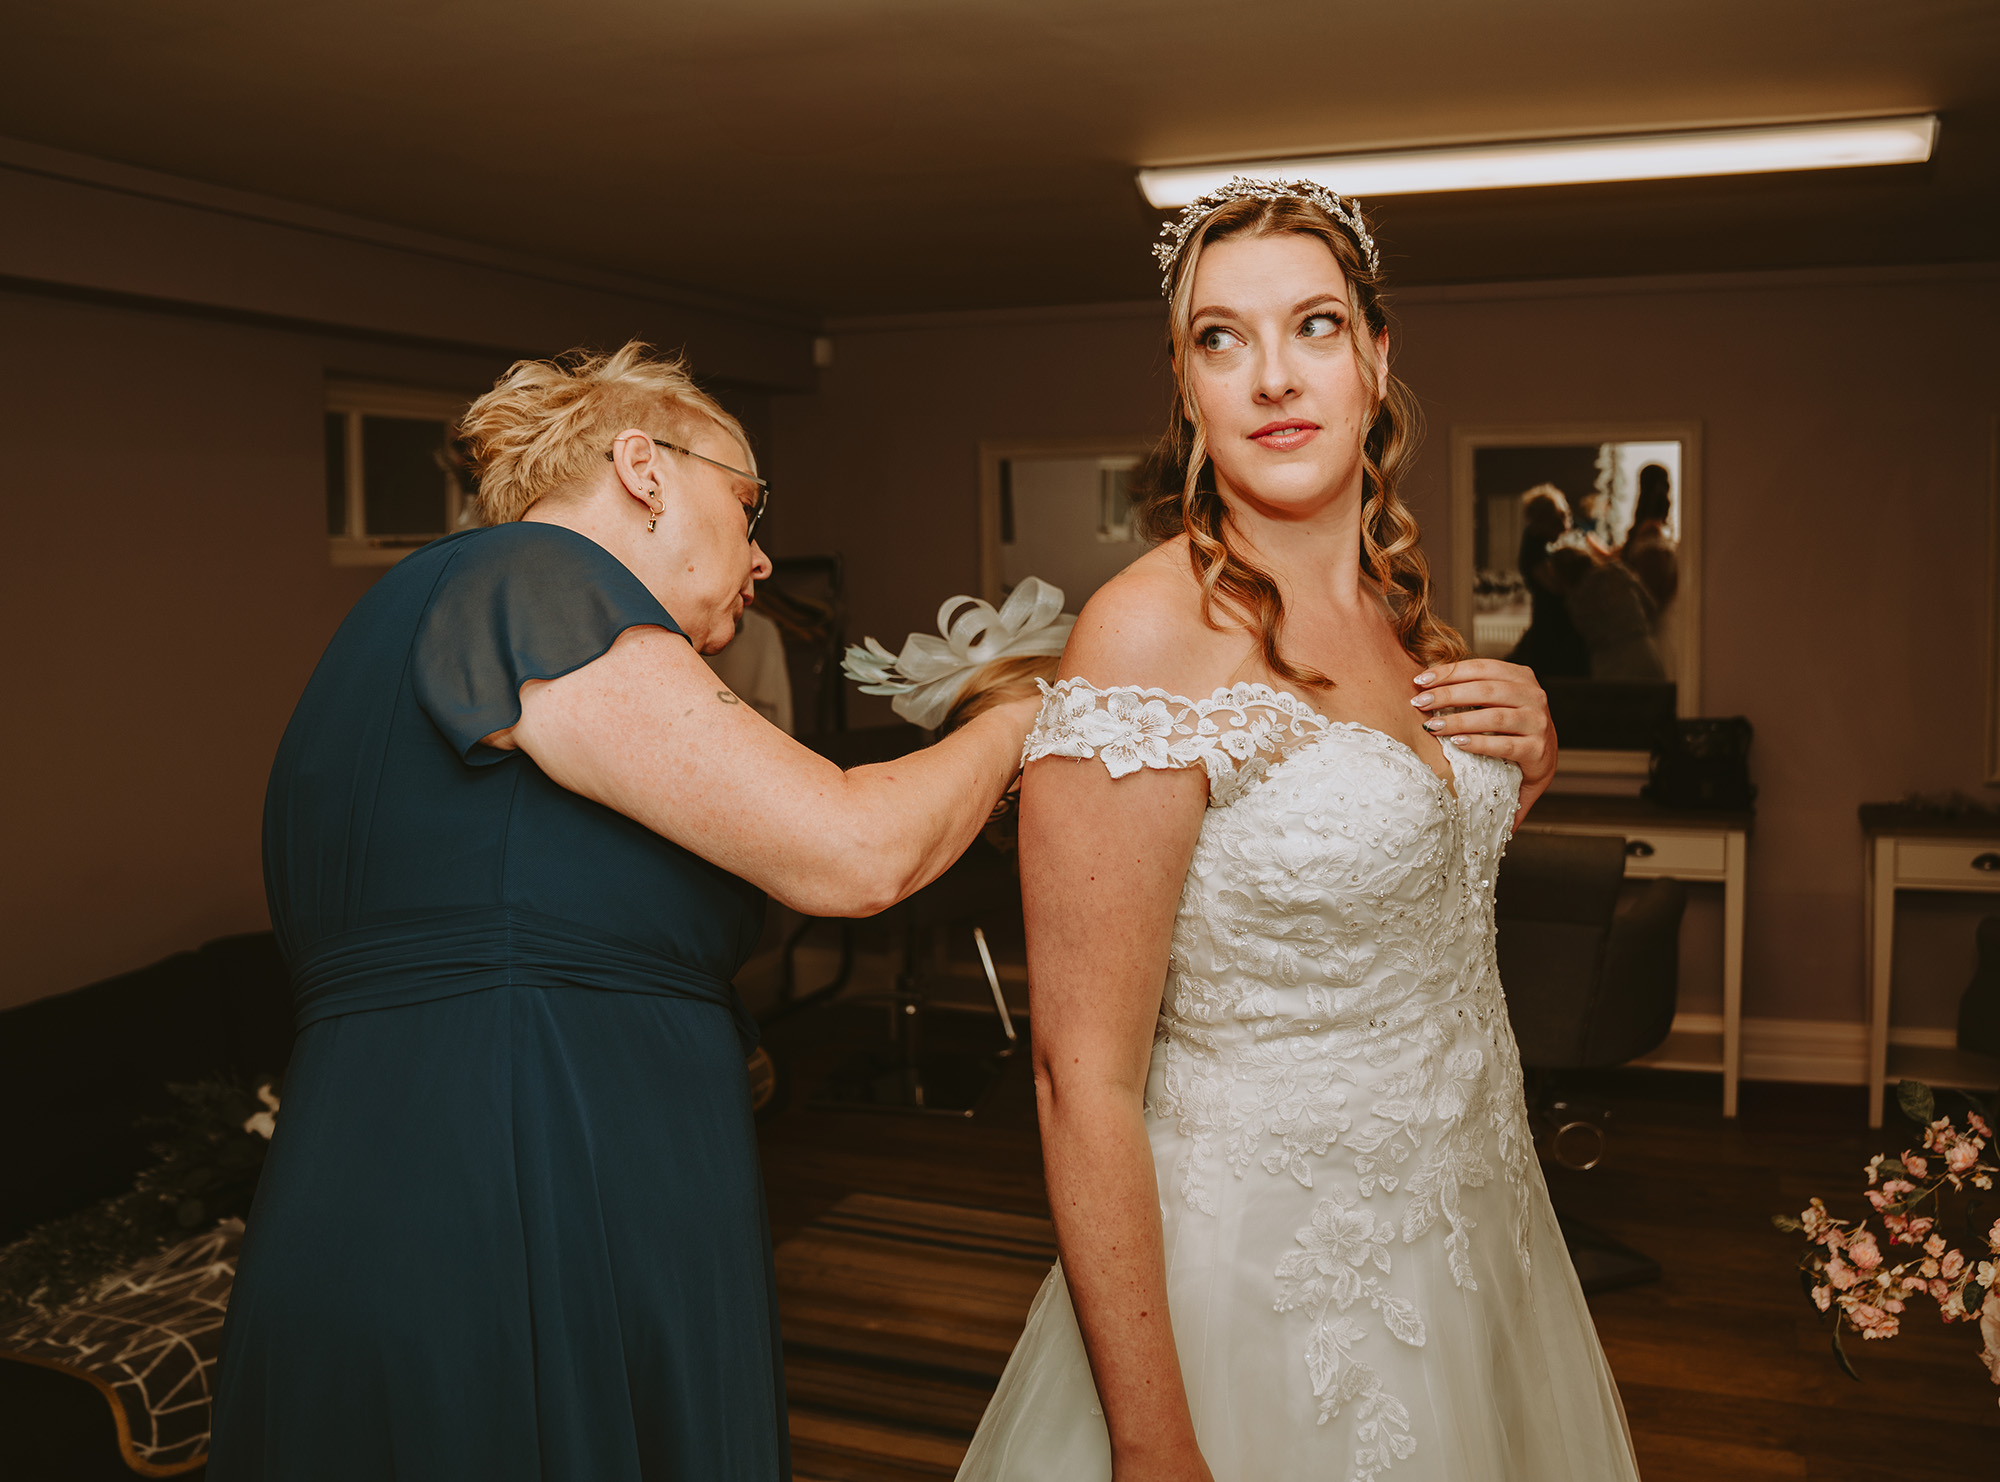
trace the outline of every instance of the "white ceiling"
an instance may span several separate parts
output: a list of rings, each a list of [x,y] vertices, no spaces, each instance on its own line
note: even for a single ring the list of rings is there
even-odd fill
[[[1235,0],[737,0],[713,5],[651,0],[343,0],[343,4],[216,0],[70,0],[10,10],[0,68],[0,134],[394,223],[828,315],[1144,298],[1156,282],[1146,249],[1158,224],[1131,182],[1136,164],[1884,111],[1940,110],[1944,131],[1931,164],[1882,170],[1397,198],[1373,207],[1393,272],[1404,284],[1860,263],[2000,260],[2000,0]]]

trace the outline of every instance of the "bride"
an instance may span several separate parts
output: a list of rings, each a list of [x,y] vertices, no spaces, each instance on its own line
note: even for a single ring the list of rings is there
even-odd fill
[[[1240,180],[1198,201],[1162,234],[1178,404],[1139,512],[1160,544],[1101,591],[1080,616],[1028,748],[1020,820],[1038,1094],[1050,1200],[1061,1251],[959,1474],[961,1482],[1318,1482],[1616,1482],[1637,1477],[1621,1405],[1553,1217],[1526,1127],[1519,1062],[1494,963],[1493,881],[1505,840],[1554,772],[1556,742],[1530,670],[1464,657],[1460,638],[1435,615],[1414,521],[1397,494],[1414,404],[1391,374],[1375,244],[1354,204],[1313,185]]]

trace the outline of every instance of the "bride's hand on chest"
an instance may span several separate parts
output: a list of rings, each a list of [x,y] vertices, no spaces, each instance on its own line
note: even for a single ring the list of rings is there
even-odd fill
[[[1463,750],[1515,762],[1522,774],[1519,805],[1513,822],[1517,825],[1554,777],[1558,754],[1558,742],[1545,695],[1531,669],[1499,660],[1474,658],[1435,666],[1416,676],[1412,705],[1426,714],[1425,729]]]

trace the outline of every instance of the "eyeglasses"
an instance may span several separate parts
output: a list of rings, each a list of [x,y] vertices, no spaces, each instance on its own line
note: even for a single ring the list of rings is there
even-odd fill
[[[767,481],[750,473],[694,452],[686,447],[653,437],[652,442],[657,446],[680,453],[716,467],[755,485],[759,492],[754,505],[746,507],[747,515],[746,540],[754,541],[756,531],[768,508],[769,490]],[[606,450],[607,461],[615,461],[615,450]]]

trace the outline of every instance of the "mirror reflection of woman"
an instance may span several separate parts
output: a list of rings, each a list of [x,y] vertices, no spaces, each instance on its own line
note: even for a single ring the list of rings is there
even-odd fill
[[[1004,691],[944,742],[894,764],[839,771],[742,704],[702,660],[725,645],[770,565],[755,537],[768,493],[739,425],[674,361],[632,344],[615,353],[518,364],[466,414],[485,527],[436,541],[397,564],[357,605],[328,646],[281,741],[266,800],[265,851],[271,912],[293,975],[300,1030],[228,1313],[208,1476],[215,1482],[782,1480],[791,1474],[770,1250],[744,1064],[756,1031],[729,984],[756,941],[767,894],[813,916],[869,915],[934,879],[970,842],[1015,774],[1035,701]]]
[[[1621,1407],[1533,1158],[1516,1051],[1494,965],[1492,883],[1506,837],[1552,778],[1557,745],[1532,672],[1474,658],[1436,614],[1415,524],[1396,492],[1410,453],[1410,398],[1391,374],[1378,262],[1359,211],[1315,186],[1241,182],[1191,205],[1164,248],[1178,401],[1140,513],[1160,545],[1100,591],[1082,612],[1029,746],[1019,819],[1038,1090],[1050,1202],[1061,1252],[963,1466],[960,1482],[1253,1482],[1402,1479],[1430,1482],[1626,1482],[1637,1477]]]

